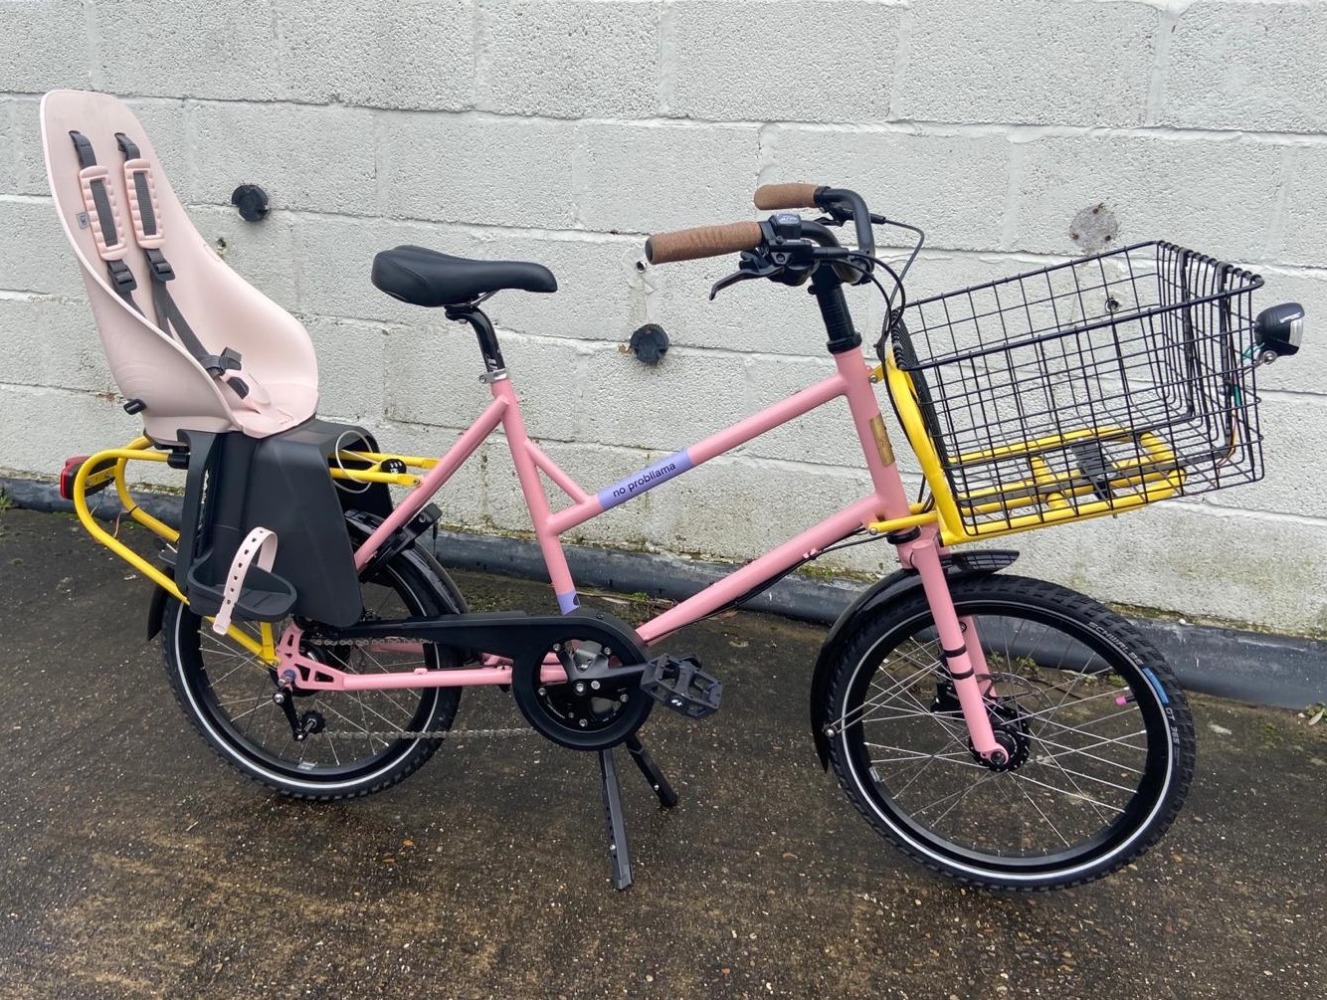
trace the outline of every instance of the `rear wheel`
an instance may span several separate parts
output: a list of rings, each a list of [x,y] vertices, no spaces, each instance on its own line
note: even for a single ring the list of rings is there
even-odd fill
[[[850,632],[832,677],[820,721],[830,734],[830,755],[836,773],[851,800],[876,829],[900,848],[937,871],[967,882],[1003,889],[1046,889],[1090,881],[1126,865],[1159,839],[1177,815],[1190,785],[1194,756],[1193,724],[1186,701],[1160,654],[1124,619],[1087,597],[1046,582],[998,575],[953,581],[952,598],[970,636],[975,628],[990,676],[986,705],[998,738],[1011,750],[1012,766],[994,769],[976,756],[943,660],[930,609],[920,590],[862,616]]]
[[[274,669],[229,638],[214,634],[208,623],[174,600],[168,602],[163,625],[163,650],[166,670],[177,699],[200,733],[225,761],[268,787],[292,797],[332,800],[365,795],[392,786],[419,768],[441,746],[441,735],[419,738],[405,733],[441,734],[451,727],[459,702],[460,688],[295,692],[293,709],[312,731],[303,741],[296,741],[284,710],[272,701],[278,685]],[[457,613],[465,609],[454,585],[405,552],[361,582],[365,621]],[[450,665],[446,651],[432,645],[379,644],[313,647],[308,651],[342,672],[359,673],[434,670]],[[255,623],[238,624],[256,639],[260,630]]]

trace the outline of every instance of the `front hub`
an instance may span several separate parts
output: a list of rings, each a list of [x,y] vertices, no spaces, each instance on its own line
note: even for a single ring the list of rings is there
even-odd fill
[[[1004,760],[982,758],[969,740],[968,749],[978,763],[998,772],[1018,770],[1027,760],[1030,754],[1030,728],[1015,704],[1001,703],[991,707],[988,711],[995,739],[1004,752]]]
[[[999,772],[1016,770],[1026,762],[1030,754],[1030,727],[1015,703],[1004,700],[988,704],[988,714],[995,739],[1003,752],[1002,758],[998,756],[994,759],[983,758],[969,739],[966,745],[974,760],[984,766]],[[963,718],[961,706],[952,682],[944,682],[937,685],[936,695],[929,707],[933,714],[945,715],[961,722]]]

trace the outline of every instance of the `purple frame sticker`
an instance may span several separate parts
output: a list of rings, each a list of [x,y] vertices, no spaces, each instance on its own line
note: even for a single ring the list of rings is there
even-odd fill
[[[693,462],[687,450],[681,450],[660,460],[599,491],[597,497],[603,510],[607,510],[645,492],[693,468]]]

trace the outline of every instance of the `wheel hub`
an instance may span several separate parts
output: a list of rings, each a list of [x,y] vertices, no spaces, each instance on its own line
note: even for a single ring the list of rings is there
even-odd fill
[[[969,739],[967,748],[977,762],[995,771],[1015,771],[1026,762],[1030,754],[1030,730],[1025,718],[1015,703],[1004,700],[988,705],[988,716],[991,723],[995,740],[1004,752],[1004,760],[993,760],[982,757]],[[931,713],[949,715],[962,720],[961,704],[952,683],[937,684],[936,694],[930,706]]]
[[[1030,730],[1026,720],[1015,704],[1002,702],[987,709],[992,726],[994,738],[1004,751],[1005,759],[1001,761],[983,758],[969,740],[968,748],[977,762],[997,772],[1014,771],[1020,768],[1027,760],[1030,754]]]

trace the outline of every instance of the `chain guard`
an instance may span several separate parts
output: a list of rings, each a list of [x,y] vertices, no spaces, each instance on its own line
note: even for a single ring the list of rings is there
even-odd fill
[[[324,646],[363,642],[418,641],[461,650],[484,651],[508,658],[512,662],[511,691],[518,708],[535,731],[560,745],[577,750],[604,750],[626,741],[644,722],[655,702],[639,685],[647,655],[632,626],[604,612],[582,610],[566,615],[530,615],[519,611],[478,614],[455,614],[432,618],[363,622],[345,628],[306,633],[306,642]],[[569,681],[545,685],[539,676],[548,655],[566,659]],[[585,691],[577,691],[577,682],[584,682]]]

